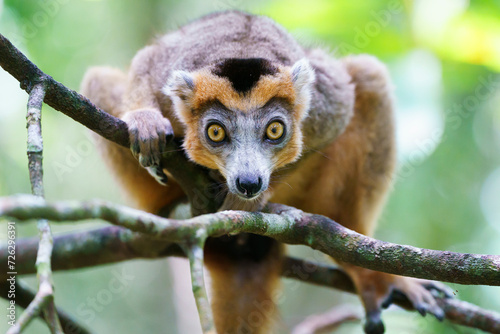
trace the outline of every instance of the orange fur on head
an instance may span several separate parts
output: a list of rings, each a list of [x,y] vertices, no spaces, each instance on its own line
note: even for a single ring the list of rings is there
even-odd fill
[[[183,145],[190,159],[199,164],[211,169],[216,169],[223,172],[223,168],[224,164],[221,158],[207,150],[198,138],[197,127],[191,126],[188,125]]]
[[[281,167],[298,159],[302,150],[302,136],[300,126],[308,111],[310,100],[310,87],[314,80],[314,72],[306,59],[301,59],[291,67],[278,65],[275,72],[271,74],[261,75],[259,79],[251,89],[243,93],[236,90],[228,78],[214,73],[210,66],[191,73],[183,71],[175,71],[163,90],[165,94],[172,98],[176,115],[184,124],[186,128],[184,146],[190,158],[194,161],[209,168],[221,170],[224,165],[220,158],[206,150],[200,141],[197,133],[199,120],[204,107],[211,102],[218,101],[228,109],[237,112],[248,112],[262,107],[273,98],[280,98],[286,100],[291,107],[294,120],[293,136],[287,149],[278,153],[274,160],[275,168]]]
[[[249,92],[241,93],[235,90],[228,78],[219,76],[213,73],[211,66],[194,72],[175,71],[167,84],[163,89],[164,93],[172,98],[177,116],[186,124],[192,114],[200,111],[208,102],[219,101],[228,109],[246,112],[262,107],[272,98],[285,98],[293,108],[293,112],[300,121],[304,117],[309,106],[310,96],[310,85],[314,80],[314,73],[307,60],[303,59],[295,63],[293,67],[277,66],[277,70],[274,74],[262,75],[256,84]]]
[[[197,111],[208,102],[217,101],[221,102],[227,109],[246,112],[264,106],[272,97],[284,98],[293,106],[296,96],[290,72],[285,69],[287,68],[283,68],[274,75],[263,75],[254,88],[247,93],[242,94],[235,91],[230,82],[227,78],[217,76],[206,69],[194,73],[193,76],[195,83],[195,87],[191,102],[191,106]]]

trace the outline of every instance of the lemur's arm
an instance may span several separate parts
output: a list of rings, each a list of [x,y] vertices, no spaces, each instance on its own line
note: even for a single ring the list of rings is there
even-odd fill
[[[161,154],[164,149],[167,142],[173,138],[174,131],[169,119],[165,118],[162,112],[162,108],[157,95],[159,90],[156,86],[159,49],[159,45],[151,45],[141,50],[133,59],[130,70],[128,74],[126,93],[124,95],[124,104],[123,113],[121,117],[127,124],[129,128],[129,134],[132,152],[142,166],[148,169],[151,175],[157,179],[162,184],[166,183],[166,177],[161,168],[160,169]]]
[[[158,52],[158,45],[154,44],[141,49],[134,57],[131,63],[129,72],[128,73],[126,93],[124,96],[124,103],[127,109],[124,113],[129,113],[139,109],[154,109],[160,112],[160,104],[157,97],[158,90],[155,86],[155,71],[158,66],[155,64]]]

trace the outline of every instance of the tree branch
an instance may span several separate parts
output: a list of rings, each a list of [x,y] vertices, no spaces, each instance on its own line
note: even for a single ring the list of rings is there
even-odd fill
[[[44,73],[35,65],[6,38],[0,34],[0,66],[20,82],[21,88],[29,93],[35,84],[43,82],[46,88],[46,93],[43,101],[55,109],[58,110],[97,133],[105,138],[125,147],[129,147],[129,141],[126,123],[97,108],[87,99],[74,91],[67,88]]]
[[[136,233],[124,228],[116,226],[111,226],[100,229],[84,231],[77,234],[61,235],[55,237],[52,258],[52,270],[69,270],[125,261],[135,258],[154,258],[168,256],[184,256],[183,250],[176,244],[154,239],[140,233]],[[35,262],[39,239],[35,237],[17,240],[16,265],[16,270],[19,275],[31,274],[35,273]],[[0,260],[7,261],[8,254],[7,245],[0,245]],[[6,273],[0,272],[0,279],[6,279]]]
[[[84,219],[103,219],[113,224],[146,234],[157,239],[180,243],[196,235],[199,230],[205,230],[208,236],[215,237],[244,232],[268,236],[285,243],[307,245],[341,261],[374,270],[399,275],[464,284],[481,285],[500,285],[500,256],[488,255],[466,254],[425,249],[379,241],[352,231],[324,216],[305,213],[297,209],[282,205],[272,204],[268,205],[266,210],[273,213],[254,213],[239,211],[226,211],[208,215],[204,215],[185,220],[168,219],[126,207],[112,204],[102,201],[87,201],[83,202],[65,201],[49,204],[42,199],[27,195],[0,198],[0,216],[9,217],[21,220],[44,218],[53,221],[76,221]]]
[[[195,300],[203,332],[206,334],[216,334],[214,324],[213,317],[205,286],[203,270],[204,266],[203,264],[204,258],[203,247],[207,236],[203,233],[198,233],[197,237],[189,241],[183,247],[190,263],[190,269],[192,286],[192,290]]]
[[[329,333],[345,322],[350,321],[359,321],[361,317],[359,313],[344,306],[339,306],[321,314],[309,316],[292,329],[292,334],[310,334]]]
[[[36,223],[40,234],[40,239],[36,262],[37,274],[39,282],[38,291],[31,302],[12,327],[10,327],[6,334],[14,334],[21,333],[26,326],[36,317],[42,312],[52,334],[62,334],[63,332],[55,307],[54,298],[51,265],[52,242],[53,242],[50,226],[47,220],[41,219]],[[43,154],[43,143],[41,131],[41,110],[45,93],[45,88],[43,83],[37,83],[31,89],[28,102],[27,123],[28,136],[27,145],[27,150],[29,165],[30,180],[33,194],[38,198],[43,198],[44,194],[43,179],[43,168],[42,164]]]

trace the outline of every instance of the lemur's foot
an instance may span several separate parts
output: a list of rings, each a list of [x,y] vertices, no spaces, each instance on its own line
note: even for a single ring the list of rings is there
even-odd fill
[[[435,295],[440,295],[446,298],[453,298],[453,291],[447,286],[439,282],[413,278],[398,276],[396,276],[391,288],[392,289],[388,297],[384,302],[382,306],[386,308],[392,304],[396,300],[400,300],[406,298],[410,302],[414,309],[418,311],[423,316],[429,313],[435,316],[439,321],[443,320],[445,315],[442,309],[440,308],[435,299]]]
[[[133,154],[138,160],[141,165],[161,184],[166,184],[167,178],[161,166],[161,158],[168,142],[173,139],[174,134],[172,126],[169,120],[162,115],[158,110],[152,109],[139,109],[141,110],[130,111],[124,115],[123,120],[128,124],[130,143],[130,147]]]
[[[384,333],[385,329],[381,317],[382,309],[388,307],[396,300],[406,299],[410,302],[411,306],[423,316],[429,313],[436,317],[440,321],[444,319],[445,313],[439,306],[436,301],[433,293],[441,294],[445,297],[452,297],[453,293],[450,288],[439,282],[418,279],[387,274],[357,267],[352,267],[347,269],[355,284],[366,311],[366,321],[364,327],[365,334],[379,334]]]

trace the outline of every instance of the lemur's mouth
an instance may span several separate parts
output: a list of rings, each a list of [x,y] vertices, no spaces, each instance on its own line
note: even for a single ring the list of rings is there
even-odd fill
[[[262,193],[263,192],[250,196],[246,195],[242,195],[238,193],[236,193],[237,196],[242,199],[246,201],[252,201],[258,199]]]

